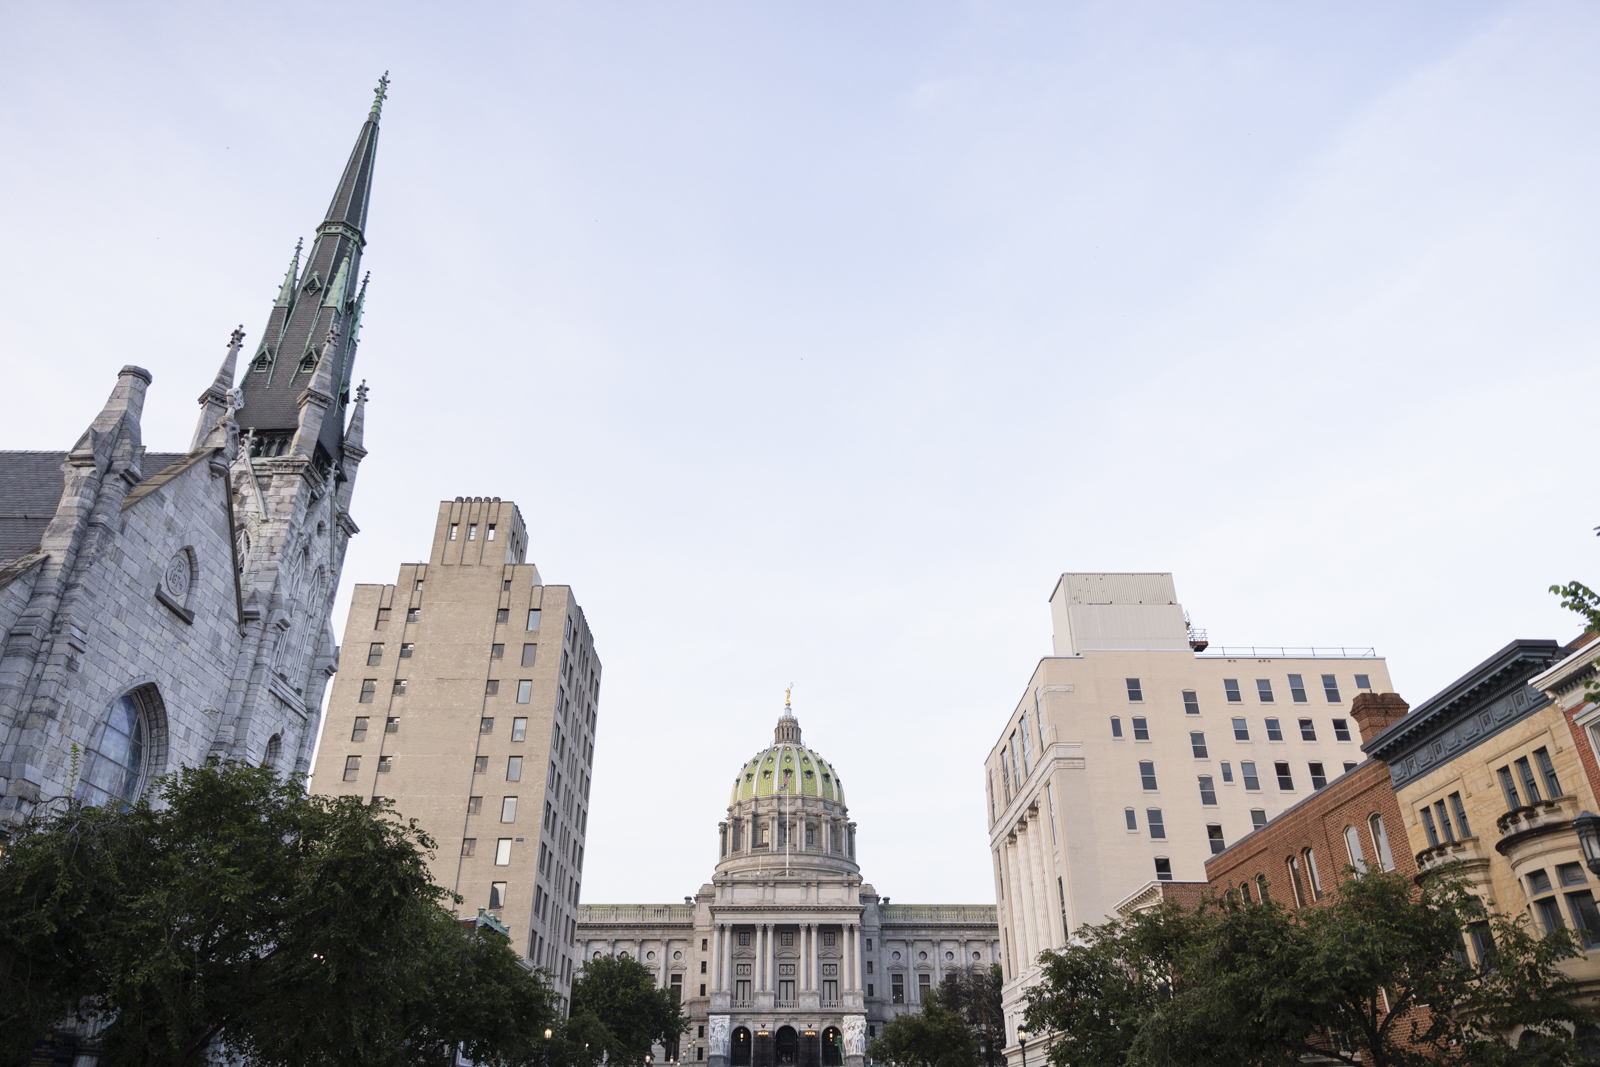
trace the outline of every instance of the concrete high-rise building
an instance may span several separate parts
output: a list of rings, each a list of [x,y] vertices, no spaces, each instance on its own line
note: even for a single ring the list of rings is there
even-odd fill
[[[1039,980],[1038,954],[1063,946],[1080,925],[1105,923],[1123,902],[1172,882],[1206,882],[1205,861],[1365,760],[1350,703],[1358,693],[1391,691],[1386,665],[1371,649],[1216,648],[1189,627],[1170,574],[1070,574],[1062,574],[1050,598],[1054,627],[1054,655],[1041,659],[985,761],[986,802],[1000,920],[1008,1034],[1021,1019],[1026,991]],[[1020,1065],[1019,1049],[1012,1043],[1007,1054]]]
[[[311,785],[313,793],[386,798],[402,818],[415,819],[438,843],[431,871],[436,883],[461,895],[467,917],[483,909],[508,929],[512,945],[535,966],[548,970],[564,1000],[570,991],[601,668],[585,617],[568,586],[545,585],[536,566],[525,561],[528,533],[516,504],[496,498],[458,498],[440,504],[429,562],[402,564],[394,585],[356,585],[344,634],[345,666],[334,685]]]

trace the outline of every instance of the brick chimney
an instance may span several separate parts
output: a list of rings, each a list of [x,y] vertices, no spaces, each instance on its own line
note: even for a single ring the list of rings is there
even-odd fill
[[[1363,744],[1369,742],[1385,729],[1408,713],[1410,707],[1398,694],[1363,692],[1355,697],[1352,706],[1352,715],[1358,723]]]

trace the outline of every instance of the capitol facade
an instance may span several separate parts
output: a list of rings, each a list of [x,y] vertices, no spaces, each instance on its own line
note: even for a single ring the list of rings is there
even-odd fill
[[[635,958],[654,972],[661,986],[678,992],[690,1024],[682,1039],[656,1051],[658,1060],[709,1063],[710,1067],[862,1067],[866,1044],[897,1014],[918,1010],[924,994],[954,968],[999,963],[998,930],[994,905],[892,905],[863,880],[857,861],[857,826],[850,819],[840,777],[831,763],[802,743],[799,723],[786,703],[769,746],[740,767],[732,786],[726,820],[718,825],[719,857],[712,879],[681,905],[582,905],[576,935],[585,960],[606,954]]]

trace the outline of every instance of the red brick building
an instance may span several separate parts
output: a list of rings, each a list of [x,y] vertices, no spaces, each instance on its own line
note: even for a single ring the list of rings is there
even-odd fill
[[[1255,900],[1272,893],[1272,899],[1300,906],[1311,906],[1329,897],[1351,868],[1397,870],[1413,878],[1417,871],[1387,763],[1370,758],[1205,863],[1210,889],[1219,896],[1237,886]],[[1361,693],[1351,707],[1365,743],[1408,713],[1408,705],[1396,694]]]

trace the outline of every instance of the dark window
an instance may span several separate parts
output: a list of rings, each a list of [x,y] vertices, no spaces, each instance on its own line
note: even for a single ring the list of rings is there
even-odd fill
[[[1286,791],[1292,791],[1294,787],[1289,762],[1276,762],[1274,766],[1279,788]]]
[[[475,846],[476,842],[475,838],[463,838],[461,854],[464,857],[472,857],[475,853]]]
[[[1472,943],[1479,967],[1486,970],[1493,969],[1495,965],[1495,944],[1488,921],[1477,921],[1469,924],[1468,933]]]
[[[1161,881],[1171,881],[1173,878],[1170,859],[1166,858],[1155,858],[1154,863],[1157,879]]]
[[[1232,718],[1232,727],[1236,741],[1250,741],[1247,721],[1245,718]]]
[[[487,756],[477,756],[474,760],[474,773],[486,773],[488,758]]]
[[[1340,702],[1340,696],[1335,676],[1330,674],[1324,674],[1321,678],[1326,698],[1329,703],[1336,703]]]
[[[1120,718],[1114,716],[1110,718],[1111,726],[1111,730],[1113,738],[1119,738],[1123,737],[1123,732]],[[1001,777],[1005,778],[1004,773]]]
[[[1242,697],[1237,679],[1224,679],[1225,694],[1227,702],[1242,702]]]
[[[1296,703],[1307,703],[1307,697],[1302,675],[1291,673],[1288,677],[1292,701]]]
[[[1148,741],[1150,738],[1147,719],[1140,717],[1133,717],[1132,721],[1134,740]]]
[[[1256,679],[1259,700],[1264,703],[1274,702],[1274,696],[1270,680],[1268,679]]]
[[[1267,736],[1269,741],[1282,741],[1283,737],[1280,722],[1277,718],[1267,718],[1265,721]]]
[[[345,781],[355,781],[359,775],[360,760],[360,756],[348,756],[345,765],[343,779]]]
[[[1257,830],[1263,829],[1267,824],[1267,819],[1266,812],[1262,809],[1251,809],[1252,829]]]
[[[479,796],[469,797],[468,814],[476,814],[481,813],[483,797]]]
[[[1193,731],[1190,734],[1190,739],[1191,747],[1194,758],[1199,759],[1208,759],[1208,752],[1205,737],[1203,732]]]
[[[1371,686],[1369,676],[1364,674],[1358,674],[1354,676],[1356,688],[1363,690],[1371,690]]]
[[[1208,838],[1211,854],[1216,855],[1222,853],[1226,848],[1222,826],[1215,824],[1208,824],[1207,829]]]
[[[1555,898],[1551,896],[1540,899],[1534,902],[1542,924],[1547,933],[1552,933],[1565,927],[1560,908]]]
[[[1524,794],[1529,804],[1536,804],[1540,802],[1540,793],[1529,760],[1525,757],[1516,760],[1515,765]]]
[[[1345,761],[1343,764],[1343,772],[1347,774],[1356,769],[1357,763],[1353,761]]]
[[[1231,763],[1227,761],[1223,761],[1220,765],[1222,779],[1224,783],[1233,783],[1234,780]]]
[[[399,652],[399,658],[412,658],[414,650],[414,643],[402,643]]]
[[[511,741],[516,742],[520,742],[525,740],[527,721],[527,717],[514,717],[512,726],[511,737]]]
[[[1154,769],[1154,763],[1150,761],[1140,761],[1139,768],[1143,790],[1152,791],[1158,788],[1156,776]]]
[[[400,726],[400,721],[399,717],[387,717],[385,727],[385,732],[391,734],[398,733]]]
[[[1419,810],[1425,833],[1430,845],[1436,848],[1441,842],[1430,809],[1423,805]]]
[[[371,643],[368,654],[367,665],[380,665],[384,647],[382,643]]]
[[[395,679],[393,683],[392,695],[401,696],[405,695],[407,679]]]
[[[1340,718],[1332,719],[1336,740],[1341,741],[1351,741],[1351,734],[1348,725],[1348,721]]]
[[[532,643],[524,643],[522,651],[521,667],[531,667],[535,665],[536,653],[537,645]]]
[[[386,773],[392,770],[392,766],[393,756],[379,756],[377,769],[379,773]]]
[[[527,620],[525,629],[528,631],[538,631],[540,627],[541,613],[541,609],[529,609],[527,616]]]
[[[1303,741],[1315,742],[1317,739],[1313,720],[1308,718],[1304,718],[1297,721]]]
[[[1579,892],[1567,894],[1568,905],[1575,925],[1585,948],[1593,948],[1600,944],[1600,911],[1597,910],[1595,901],[1591,891],[1585,890]]]
[[[482,717],[480,720],[480,734],[486,735],[493,733],[494,722],[494,718],[490,717]]]
[[[376,679],[364,679],[362,685],[358,702],[363,703],[371,703],[374,701],[376,686]]]
[[[1163,816],[1161,809],[1146,809],[1146,820],[1150,839],[1166,839]]]
[[[1325,786],[1327,781],[1324,766],[1321,762],[1312,762],[1308,764],[1313,790],[1319,790]]]
[[[1530,895],[1548,894],[1553,890],[1552,882],[1547,872],[1542,869],[1531,871],[1527,876]]]
[[[376,623],[380,628],[390,620],[391,612],[391,608],[379,608],[377,612],[377,616]]]
[[[1138,830],[1136,811],[1132,808],[1125,808],[1125,821],[1127,830],[1134,831]]]
[[[1559,881],[1562,886],[1570,886],[1586,884],[1587,879],[1583,865],[1579,863],[1560,864],[1557,869]]]
[[[1186,714],[1195,715],[1200,714],[1200,708],[1196,691],[1190,690],[1183,690],[1182,695]]]
[[[1445,802],[1442,800],[1435,803],[1435,810],[1440,828],[1446,841],[1455,841],[1455,835],[1449,815],[1446,809]]]
[[[1512,776],[1508,767],[1502,767],[1497,772],[1508,806],[1508,811],[1522,806]]]
[[[1535,750],[1533,754],[1540,770],[1541,775],[1549,796],[1553,798],[1563,795],[1551,758],[1546,748],[1542,747]]]
[[[1142,701],[1142,691],[1139,678],[1125,678],[1128,698],[1131,702],[1138,702]]]
[[[504,643],[497,643],[492,645],[491,650],[491,658],[495,660],[500,660],[504,658]]]
[[[367,733],[369,721],[368,717],[363,716],[355,718],[352,732],[351,741],[356,742],[364,741]]]
[[[406,623],[416,623],[420,621],[420,608],[408,608],[406,616]]]
[[[1209,776],[1199,776],[1198,781],[1200,794],[1203,805],[1210,806],[1218,805],[1213,778]]]
[[[489,679],[486,684],[486,695],[493,696],[498,694],[499,684],[499,680],[495,679]]]
[[[1253,761],[1241,761],[1240,768],[1244,786],[1249,791],[1259,791],[1260,787],[1256,766]]]

